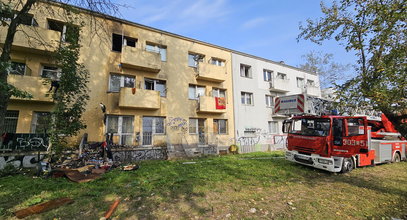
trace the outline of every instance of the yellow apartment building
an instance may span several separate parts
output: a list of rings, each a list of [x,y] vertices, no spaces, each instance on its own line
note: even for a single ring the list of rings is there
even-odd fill
[[[101,15],[91,18],[87,10],[80,10],[80,14],[70,16],[77,17],[76,24],[84,23],[80,35],[80,60],[86,67],[91,75],[88,85],[90,98],[83,116],[87,126],[74,141],[77,145],[85,132],[88,134],[88,141],[104,141],[106,133],[114,133],[114,143],[143,148],[158,146],[210,146],[227,147],[234,142],[234,130],[231,52],[223,48],[203,42],[116,18]],[[13,44],[11,58],[13,62],[8,81],[15,86],[32,94],[33,98],[29,100],[12,97],[9,103],[6,121],[7,131],[19,133],[46,133],[47,126],[43,118],[53,109],[53,100],[46,95],[50,87],[49,83],[44,86],[44,78],[55,76],[58,72],[52,53],[64,39],[66,15],[57,5],[47,5],[60,13],[49,14],[43,3],[38,3],[30,12],[31,16],[25,19],[25,24],[20,26]],[[6,27],[0,26],[0,44],[5,43]],[[101,106],[105,107],[105,112],[102,111]]]

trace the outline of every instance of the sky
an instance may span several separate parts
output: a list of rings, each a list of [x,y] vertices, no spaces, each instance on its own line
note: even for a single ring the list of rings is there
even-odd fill
[[[301,56],[312,51],[320,51],[333,54],[336,62],[343,64],[355,64],[356,58],[352,53],[348,53],[335,40],[325,41],[321,46],[309,41],[301,40],[297,43],[297,37],[299,33],[299,22],[305,23],[308,18],[315,19],[322,16],[320,8],[320,0],[192,0],[115,0],[115,2],[127,7],[120,7],[120,18],[166,31],[220,46],[279,62],[284,61],[287,65],[298,66],[306,61]]]

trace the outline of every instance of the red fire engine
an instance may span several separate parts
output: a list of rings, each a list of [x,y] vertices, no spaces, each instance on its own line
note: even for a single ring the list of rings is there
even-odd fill
[[[315,116],[295,116],[284,122],[283,131],[287,133],[287,149],[285,158],[290,161],[333,172],[349,172],[356,167],[368,166],[388,162],[398,162],[406,159],[406,149],[407,143],[394,128],[384,115],[379,118],[369,118],[365,116],[335,116],[331,115]],[[280,97],[278,101],[284,103],[291,103],[284,106],[279,106],[281,110],[290,112],[288,107],[298,109],[296,105],[301,105],[301,110],[306,112],[307,108],[306,99],[303,95],[296,95],[298,96]],[[298,99],[305,100],[298,103]]]

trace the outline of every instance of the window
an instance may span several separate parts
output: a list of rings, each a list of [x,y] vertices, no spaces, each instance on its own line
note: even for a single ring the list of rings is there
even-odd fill
[[[251,72],[251,66],[246,65],[244,64],[240,64],[240,75],[243,77],[250,78],[252,77]]]
[[[74,43],[78,42],[79,31],[79,27],[76,26],[71,24],[67,24],[63,22],[50,19],[48,19],[48,29],[60,32],[61,34],[61,41],[64,42],[69,42]]]
[[[4,132],[9,133],[16,133],[17,126],[19,114],[19,111],[9,110],[7,111],[6,112],[4,122]]]
[[[287,76],[288,75],[280,72],[277,73],[277,77],[278,79],[287,80],[288,79]]]
[[[241,92],[241,103],[245,105],[253,105],[253,93]]]
[[[50,126],[50,113],[48,112],[34,112],[32,121],[31,126],[31,133],[42,134],[44,133],[48,133]]]
[[[135,86],[135,77],[133,76],[129,76],[114,74],[110,74],[109,91],[110,92],[119,92],[121,87],[134,88]]]
[[[278,122],[273,121],[269,121],[268,124],[269,133],[272,134],[278,134]]]
[[[307,80],[307,86],[315,87],[315,81],[311,80]]]
[[[165,97],[166,95],[166,82],[161,80],[149,79],[146,78],[145,81],[145,89],[148,90],[152,90],[159,91],[161,97]]]
[[[272,81],[273,75],[273,71],[268,70],[264,69],[263,71],[264,81],[268,81],[268,82]]]
[[[26,70],[26,66],[25,63],[15,62],[11,62],[10,68],[9,70],[9,74],[21,75],[25,75]]]
[[[115,34],[113,32],[112,37],[112,50],[117,52],[121,52],[122,51],[122,47],[125,46],[136,47],[137,41],[137,39],[126,36]]]
[[[54,79],[55,78],[59,78],[60,76],[60,69],[57,67],[47,66],[43,66],[42,70],[41,77],[46,78],[50,78]]]
[[[212,92],[212,96],[215,97],[224,97],[222,98],[226,97],[226,91],[225,89],[213,88]]]
[[[27,25],[30,26],[38,26],[38,24],[36,20],[34,19],[33,15],[27,14],[26,14],[22,16],[21,19],[21,24]]]
[[[348,126],[347,132],[348,132],[347,136],[354,136],[363,135],[364,133],[364,122],[362,118],[350,118],[352,119],[347,119],[347,128]]]
[[[304,88],[305,84],[304,86],[304,79],[302,78],[297,77],[297,87],[300,88]]]
[[[201,119],[194,118],[190,118],[189,121],[189,134],[198,134],[203,135],[205,132],[205,119],[199,118]],[[204,143],[205,142],[204,140],[200,140],[200,143]],[[199,137],[202,138],[204,137]]]
[[[225,61],[217,58],[213,58],[213,56],[210,61],[210,64],[219,66],[223,66],[221,67],[225,66]]]
[[[192,134],[197,134],[198,132],[198,119],[192,118],[190,118],[189,121],[189,133]]]
[[[161,57],[161,61],[166,61],[167,51],[166,46],[161,45],[157,45],[148,43],[146,45],[146,51],[157,53],[159,53]]]
[[[274,105],[274,97],[269,95],[265,95],[266,103],[266,107],[273,107]]]
[[[132,116],[127,116],[107,115],[106,133],[113,133],[114,136],[118,136],[118,142],[116,142],[116,144],[127,145],[132,145],[133,143],[133,127],[134,127],[133,123],[134,117]]]
[[[204,86],[193,85],[189,85],[189,99],[193,99],[197,100],[199,98],[197,97],[204,96],[205,94],[205,90],[206,90]]]
[[[164,134],[165,132],[165,128],[164,124],[165,118],[163,117],[143,117],[143,133],[147,133],[150,132],[153,134]]]
[[[189,53],[188,54],[188,65],[191,67],[197,67],[199,62],[203,62],[205,56],[201,54]]]
[[[217,134],[227,134],[227,120],[225,119],[214,119],[213,121],[214,133]]]

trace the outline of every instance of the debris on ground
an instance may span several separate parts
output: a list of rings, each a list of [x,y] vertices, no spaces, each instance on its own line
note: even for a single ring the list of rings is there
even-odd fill
[[[55,199],[47,202],[31,206],[25,209],[19,210],[13,213],[15,214],[17,218],[24,218],[28,216],[45,212],[59,207],[66,204],[70,204],[74,202],[75,201],[70,198],[58,198],[60,199]]]
[[[89,173],[79,172],[78,170],[66,169],[56,169],[51,172],[53,177],[58,178],[56,177],[61,177],[65,176],[70,180],[74,182],[80,183],[89,182],[94,180],[100,177],[101,174]]]
[[[112,205],[110,206],[109,210],[105,213],[104,217],[100,218],[100,220],[102,220],[109,219],[112,215],[118,206],[120,202],[120,199],[116,199]]]
[[[133,164],[135,165],[127,165],[122,167],[123,172],[124,171],[129,171],[136,170],[140,167],[139,166],[138,164]]]

